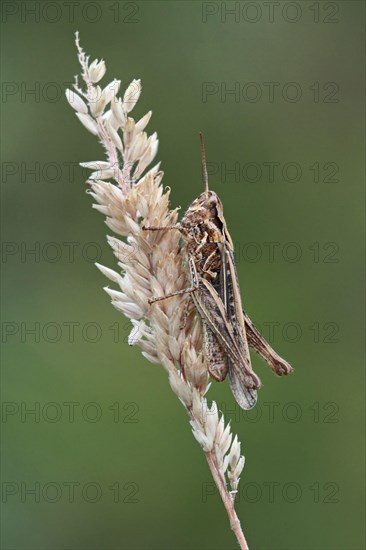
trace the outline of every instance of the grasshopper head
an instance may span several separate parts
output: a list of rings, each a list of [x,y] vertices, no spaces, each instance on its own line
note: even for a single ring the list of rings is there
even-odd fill
[[[185,230],[186,239],[190,240],[194,246],[200,243],[221,243],[227,241],[232,248],[232,242],[227,230],[221,201],[215,192],[210,190],[208,184],[208,178],[203,137],[201,133],[200,134],[202,161],[205,189],[193,202],[188,209],[181,223],[182,228]]]
[[[198,224],[202,225],[207,221],[211,221],[220,228],[222,228],[222,223],[221,226],[217,223],[222,212],[222,204],[216,193],[213,191],[209,190],[207,169],[204,142],[202,132],[200,134],[202,165],[205,189],[193,202],[187,212],[183,221],[189,222],[193,222],[197,225]]]
[[[202,219],[210,219],[215,217],[218,215],[218,211],[222,211],[222,204],[219,198],[215,192],[209,190],[200,194],[193,202],[189,208],[187,213],[187,215],[189,211],[199,213]]]
[[[208,221],[215,221],[218,217],[220,212],[222,212],[222,204],[216,193],[213,191],[205,191],[196,198],[189,207],[182,221],[183,225],[190,224],[201,225]]]
[[[191,204],[182,220],[181,225],[186,231],[197,243],[202,239],[206,242],[223,242],[228,239],[226,226],[223,214],[222,204],[219,198],[215,192],[210,190],[202,193]]]

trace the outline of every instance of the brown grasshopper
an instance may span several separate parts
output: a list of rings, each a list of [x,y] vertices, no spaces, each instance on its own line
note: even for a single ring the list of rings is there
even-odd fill
[[[160,230],[175,229],[180,231],[185,242],[191,283],[190,287],[164,296],[153,298],[148,302],[152,303],[184,293],[191,293],[195,305],[203,323],[203,350],[211,377],[218,381],[223,381],[228,373],[232,392],[239,405],[244,409],[250,409],[255,406],[257,399],[257,389],[261,387],[260,378],[253,372],[249,351],[249,346],[255,350],[268,364],[277,375],[287,375],[293,371],[292,367],[276,353],[259,332],[242,308],[237,272],[235,264],[233,243],[227,228],[220,199],[214,191],[209,190],[203,138],[200,133],[205,190],[189,207],[180,224],[164,228],[146,227],[145,230]]]

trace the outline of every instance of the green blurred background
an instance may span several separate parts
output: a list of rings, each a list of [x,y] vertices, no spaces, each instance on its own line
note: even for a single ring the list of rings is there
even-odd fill
[[[64,89],[78,71],[73,32],[79,29],[83,48],[94,58],[105,58],[108,71],[103,83],[120,77],[124,87],[134,78],[142,78],[143,93],[133,116],[154,110],[148,131],[158,131],[165,184],[172,188],[172,203],[184,209],[201,190],[199,130],[205,134],[211,186],[223,200],[227,222],[237,247],[237,259],[244,306],[276,348],[297,370],[289,379],[277,379],[256,356],[252,361],[264,384],[257,409],[247,414],[236,408],[227,385],[212,384],[211,393],[239,436],[246,459],[237,510],[252,549],[364,549],[364,488],[363,246],[363,184],[364,134],[363,81],[364,3],[355,1],[339,2],[107,2],[3,2],[2,25],[2,219],[3,225],[2,360],[2,548],[18,550],[233,549],[237,546],[200,449],[192,436],[184,410],[170,389],[163,368],[148,363],[137,348],[127,346],[129,324],[111,305],[102,287],[108,283],[93,265],[94,260],[114,268],[114,258],[106,243],[106,227],[85,193],[86,174],[76,163],[104,158],[97,140],[80,125],[64,98]]]

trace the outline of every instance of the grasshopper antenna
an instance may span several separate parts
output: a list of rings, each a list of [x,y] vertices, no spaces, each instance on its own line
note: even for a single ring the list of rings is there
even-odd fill
[[[208,183],[208,178],[206,162],[205,149],[203,135],[200,131],[200,133],[201,150],[202,162],[203,173],[204,177],[205,189],[206,194],[209,190]]]

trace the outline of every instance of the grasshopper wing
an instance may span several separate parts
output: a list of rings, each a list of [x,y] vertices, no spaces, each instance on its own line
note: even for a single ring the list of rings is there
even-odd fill
[[[203,320],[205,337],[210,339],[211,350],[207,356],[210,374],[215,378],[221,380],[225,377],[227,368],[229,372],[229,381],[234,396],[240,406],[244,409],[251,409],[255,405],[257,398],[256,388],[260,387],[260,382],[254,373],[251,366],[248,345],[246,341],[244,320],[240,301],[235,311],[240,312],[240,316],[228,315],[230,308],[230,290],[224,293],[224,302],[212,284],[205,279],[198,277],[193,259],[189,264],[193,284],[198,286],[197,291],[193,293],[194,302]],[[241,328],[235,326],[237,322],[241,322]],[[219,364],[215,366],[216,359],[219,358]],[[222,267],[226,270],[226,264]]]
[[[230,360],[229,369],[229,378],[232,391],[240,406],[247,409],[253,408],[257,400],[257,395],[255,389],[261,387],[261,382],[252,369],[244,317],[242,309],[241,298],[238,278],[232,251],[231,247],[227,245],[222,247],[222,283],[221,281],[223,299],[227,314],[228,322],[233,329],[235,342],[241,351],[242,362]],[[243,399],[242,392],[244,387],[251,388],[251,395],[252,399],[247,404]]]

